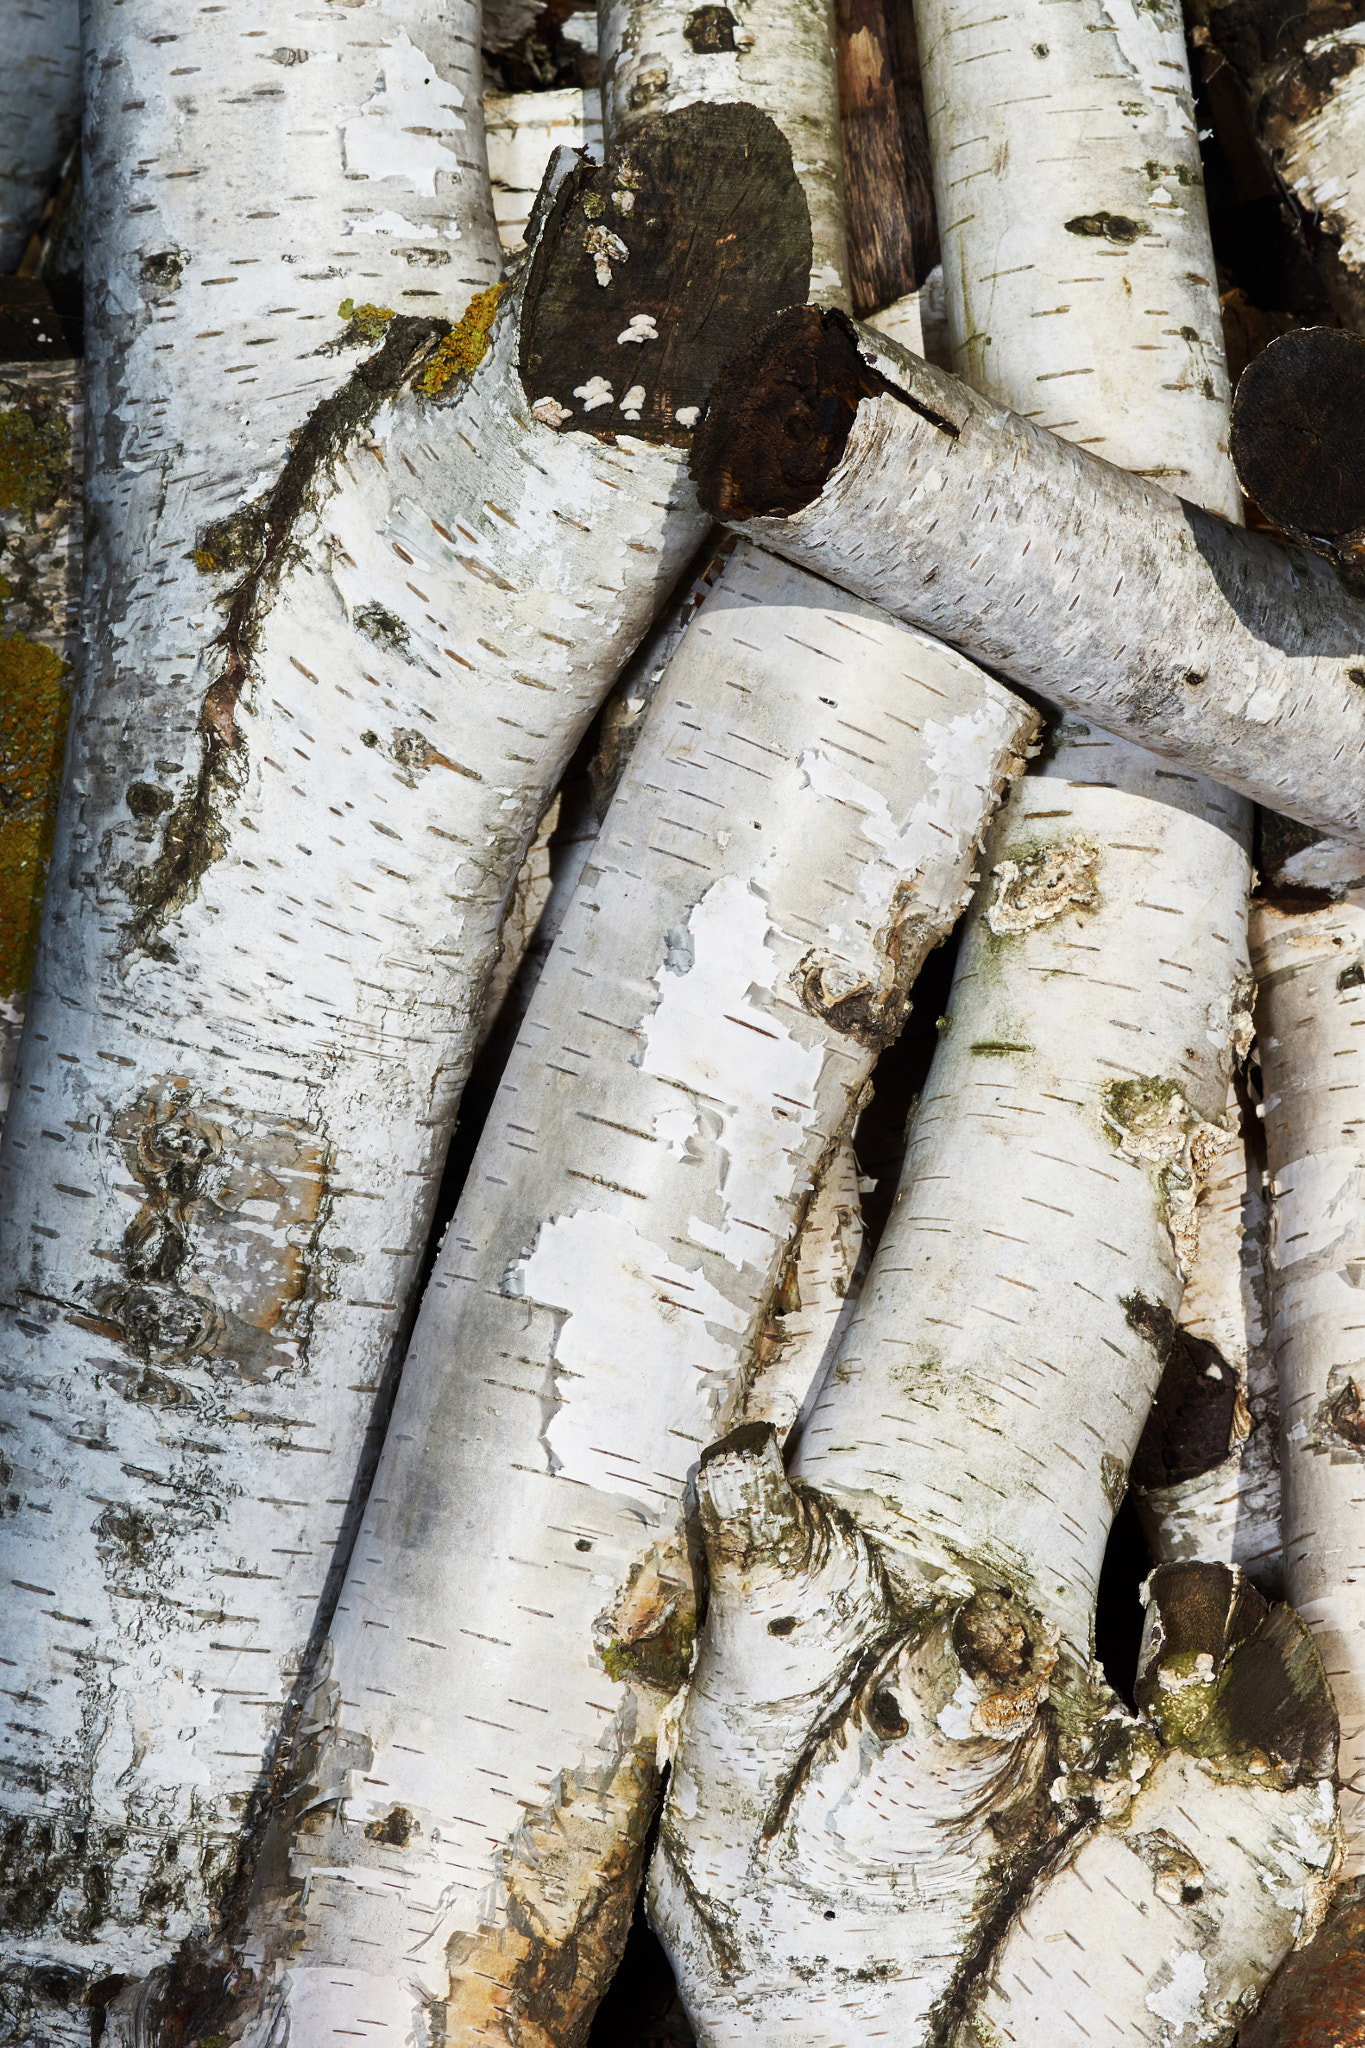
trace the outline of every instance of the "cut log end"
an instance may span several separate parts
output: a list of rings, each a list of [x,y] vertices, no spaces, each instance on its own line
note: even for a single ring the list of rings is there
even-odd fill
[[[861,400],[893,389],[860,355],[850,321],[837,311],[798,306],[769,320],[727,362],[713,390],[705,421],[695,440],[690,470],[704,506],[721,520],[740,521],[758,516],[790,516],[814,501],[841,459]]]
[[[1246,369],[1238,383],[1233,412],[1231,451],[1241,487],[1266,516],[1283,531],[1345,546],[1365,538],[1365,337],[1328,327],[1294,330],[1279,337]]]
[[[598,167],[586,162],[563,183],[531,266],[522,325],[521,378],[536,415],[560,429],[581,429],[607,440],[620,432],[648,441],[687,445],[721,364],[759,321],[807,297],[812,251],[810,214],[786,138],[772,119],[751,106],[695,104],[642,124]]]

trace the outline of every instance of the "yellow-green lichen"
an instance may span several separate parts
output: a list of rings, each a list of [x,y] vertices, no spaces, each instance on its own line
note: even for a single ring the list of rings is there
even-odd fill
[[[487,354],[489,335],[505,285],[498,283],[475,295],[461,318],[440,343],[431,360],[417,380],[417,387],[428,396],[437,396],[454,377],[468,377]]]
[[[22,408],[0,410],[0,510],[16,510],[25,521],[31,521],[40,507],[50,503],[59,494],[69,454],[69,431],[65,420],[54,407],[38,414]]]
[[[3,630],[3,599],[9,595],[9,586],[0,578],[0,998],[24,995],[32,975],[45,879],[55,820],[70,699],[62,680],[68,665],[51,649],[18,632]]]
[[[602,1660],[608,1676],[618,1683],[639,1681],[670,1695],[682,1685],[688,1674],[696,1631],[695,1613],[689,1609],[684,1612],[671,1611],[657,1630],[628,1642],[616,1636],[602,1650]]]
[[[364,301],[358,305],[348,296],[338,307],[338,315],[348,323],[343,341],[360,343],[379,339],[394,316],[394,310]]]

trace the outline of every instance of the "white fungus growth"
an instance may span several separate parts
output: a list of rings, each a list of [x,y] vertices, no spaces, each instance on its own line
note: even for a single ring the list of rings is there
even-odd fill
[[[697,422],[701,410],[700,406],[687,406],[675,410],[675,421],[685,428],[693,427]]]
[[[647,314],[636,314],[631,317],[626,328],[617,337],[617,344],[641,344],[658,338],[656,321],[655,317]]]
[[[626,418],[632,420],[639,420],[640,411],[645,399],[645,386],[636,383],[628,389],[620,402]]]
[[[535,401],[531,408],[532,416],[543,423],[557,427],[572,416],[571,409],[563,406],[551,396],[545,396]]]
[[[612,403],[613,393],[610,383],[601,376],[595,376],[583,385],[575,388],[573,395],[584,400],[584,410],[589,412],[598,407]]]
[[[585,237],[585,247],[589,255],[593,258],[597,282],[604,287],[610,285],[612,278],[611,263],[626,263],[630,254],[623,241],[609,230],[597,224],[590,229]]]

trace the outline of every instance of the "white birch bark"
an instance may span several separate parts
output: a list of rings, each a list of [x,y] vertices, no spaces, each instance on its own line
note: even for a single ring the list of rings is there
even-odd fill
[[[489,167],[495,217],[502,249],[511,256],[524,248],[527,227],[549,158],[556,147],[587,148],[599,161],[602,153],[601,95],[595,88],[563,87],[545,91],[505,94],[485,93],[484,106]]]
[[[880,1039],[895,1028],[918,962],[957,917],[982,821],[1033,728],[1033,714],[961,659],[776,561],[745,549],[734,556],[670,665],[540,982],[423,1304],[353,1564],[337,1607],[329,1667],[299,1741],[287,1879],[288,1809],[267,1852],[244,1952],[266,2005],[249,2039],[273,2040],[287,2013],[293,2039],[364,2025],[367,2038],[404,2042],[444,2016],[447,2039],[566,2047],[582,2039],[628,1923],[655,1783],[653,1749],[659,1713],[686,1675],[695,1618],[682,1509],[697,1452],[742,1401],[749,1360],[811,1181],[852,1118]]]
[[[1231,1138],[1223,1119],[1239,1011],[1249,998],[1245,930],[1249,876],[1243,808],[1216,787],[1169,779],[1154,760],[1094,739],[1065,745],[1020,784],[993,831],[946,1012],[948,1021],[911,1132],[899,1191],[837,1364],[804,1434],[796,1472],[822,1487],[850,1488],[847,1472],[892,1463],[898,1482],[886,1497],[859,1510],[864,1524],[975,1562],[1024,1594],[1083,1663],[1105,1542],[1163,1361],[1163,1348],[1198,1241],[1200,1187]]]
[[[9,0],[3,16],[4,46],[0,67],[0,275],[15,272],[81,124],[81,54],[79,0]]]
[[[53,1968],[72,1980],[141,1974],[212,1922],[251,1824],[276,1736],[353,1525],[356,1477],[404,1317],[508,891],[546,801],[590,716],[705,529],[675,447],[557,432],[536,417],[517,371],[524,272],[471,379],[434,400],[403,383],[401,335],[388,388],[352,381],[363,402],[318,444],[318,418],[294,448],[272,501],[264,566],[248,566],[220,635],[211,582],[185,563],[185,501],[228,422],[208,405],[197,440],[189,397],[174,387],[169,448],[116,408],[103,418],[93,467],[101,543],[87,586],[97,659],[87,663],[20,1078],[4,1135],[3,1336],[15,1512],[4,1520],[13,1688],[42,1697],[43,1720],[11,1721],[4,1734],[13,1939],[6,1960],[18,2009]],[[413,15],[387,29],[400,68],[364,44],[365,87],[394,127],[418,107],[382,82],[411,65]],[[320,27],[342,58],[358,28],[352,10]],[[75,2009],[52,2020],[53,2039],[80,2038],[89,2017]],[[318,50],[280,76],[337,78]],[[289,416],[284,394],[264,415],[273,451]],[[109,401],[114,364],[106,351],[95,385]]]
[[[8,1100],[31,973],[59,788],[73,668],[78,651],[81,544],[82,375],[79,363],[0,365],[0,792],[0,1123]]]
[[[775,388],[781,376],[773,350],[802,348],[813,314],[790,314],[730,363],[716,388],[696,461],[707,507],[739,530],[1084,717],[1310,825],[1365,841],[1365,808],[1357,777],[1341,772],[1365,747],[1365,607],[1324,562],[1229,524],[1001,409],[865,329],[854,328],[867,381],[845,443],[822,485],[805,486],[800,510],[762,513],[782,495],[749,448],[761,422],[782,416],[763,383],[765,353]],[[733,474],[723,470],[720,449],[733,448]]]
[[[1351,1062],[1363,1056],[1355,1033],[1365,1022],[1365,880],[1358,853],[1320,840],[1291,857],[1276,879],[1292,888],[1330,891],[1338,900],[1322,908],[1276,908],[1274,891],[1253,917],[1268,1160],[1272,1181],[1272,1323],[1282,1402],[1285,1561],[1289,1594],[1315,1633],[1338,1703],[1342,1732],[1342,1807],[1350,1876],[1365,1872],[1365,1607],[1358,1556],[1365,1527],[1358,1480],[1365,1432],[1357,1300],[1365,1246],[1365,1166],[1359,1117],[1362,1085]]]
[[[746,102],[768,114],[787,136],[811,212],[813,245],[810,297],[848,306],[847,260],[833,0],[740,0],[736,9],[691,7],[686,0],[598,0],[602,115],[607,136],[614,142],[655,112],[696,103]]]
[[[1310,1937],[1326,1905],[1337,1844],[1332,1777],[1335,1732],[1326,1682],[1304,1625],[1216,1565],[1158,1572],[1145,1635],[1137,1720],[1125,1714],[986,1561],[969,1575],[947,1568],[908,1522],[886,1543],[868,1535],[859,1518],[900,1464],[899,1444],[845,1470],[854,1489],[831,1492],[787,1479],[768,1430],[744,1428],[708,1450],[697,1486],[712,1589],[698,1665],[672,1746],[672,1781],[650,1879],[652,1917],[668,1945],[702,2048],[739,2043],[825,2048],[887,2036],[904,2048],[1057,2048],[1113,2038],[1153,2044],[1226,2042],[1291,1944]],[[1258,1662],[1287,1705],[1279,1734],[1254,1706]],[[966,1476],[951,1450],[941,1460],[946,1485]]]
[[[1230,519],[1239,517],[1239,496],[1228,456],[1228,387],[1180,7],[1172,1],[1088,0],[1061,9],[1032,0],[990,20],[956,0],[917,0],[916,11],[954,367],[968,384],[1001,398],[1022,416]]]

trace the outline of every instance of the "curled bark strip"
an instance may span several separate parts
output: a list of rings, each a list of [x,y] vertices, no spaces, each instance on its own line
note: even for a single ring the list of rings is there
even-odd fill
[[[1365,602],[1316,560],[1235,528],[1009,414],[832,313],[800,308],[780,316],[726,367],[693,453],[703,503],[745,532],[1116,732],[1308,823],[1365,841],[1365,810],[1356,776],[1341,771],[1365,746]]]
[[[352,302],[341,337],[312,370],[322,388],[268,490],[239,516],[206,519],[193,550],[174,497],[170,540],[129,465],[97,469],[98,535],[87,589],[105,630],[84,679],[34,990],[23,1111],[5,1131],[1,1326],[16,1510],[1,1521],[15,1689],[42,1685],[46,1716],[11,1732],[5,1814],[27,1914],[6,1958],[18,2010],[53,1957],[87,1981],[142,1974],[223,1913],[267,1798],[281,1734],[308,1691],[377,1445],[456,1106],[471,1059],[506,902],[544,807],[587,725],[706,531],[676,448],[553,428],[538,417],[517,365],[547,303],[527,269],[451,327]],[[203,243],[177,256],[158,233],[133,273],[155,309],[121,356],[118,329],[99,328],[94,385],[135,374],[202,282]],[[786,146],[775,133],[731,224],[761,299],[774,277],[768,216]],[[650,314],[675,361],[707,348],[707,319],[676,299],[656,238],[649,288],[613,315]],[[177,386],[174,414],[189,451],[243,435],[225,400],[199,424]],[[656,195],[682,261],[694,245],[695,214],[678,190]],[[335,66],[280,62],[284,76],[315,74],[331,120]],[[597,374],[599,335],[585,326],[576,383]],[[151,533],[172,553],[166,576],[144,580]],[[68,1486],[74,1441],[99,1476]],[[272,447],[284,442],[283,401],[264,410]],[[643,177],[656,146],[642,135],[628,146]],[[370,118],[394,141],[387,88]],[[417,63],[395,26],[389,66]],[[222,34],[201,14],[182,36]]]
[[[801,1002],[799,965],[812,943],[861,980],[899,987],[893,939],[925,949],[955,921],[983,819],[1034,727],[1030,713],[958,657],[755,549],[733,554],[670,662],[540,980],[422,1307],[354,1563],[336,1610],[333,1662],[273,1836],[243,1952],[258,1971],[254,2042],[287,2010],[295,2027],[376,2023],[402,2042],[427,2005],[446,2011],[450,2037],[478,2041],[514,2025],[526,2043],[577,2043],[615,1960],[655,1792],[659,1719],[689,1671],[696,1608],[682,1512],[699,1451],[737,1413],[814,1177],[850,1120],[873,1061],[865,1042]],[[398,1803],[414,1822],[401,1851],[369,1831]],[[462,1561],[453,1576],[432,1574],[433,1552]]]
[[[695,1674],[673,1743],[672,1778],[650,1882],[651,1912],[675,1959],[688,2007],[715,2048],[796,2038],[821,2048],[889,2028],[906,2048],[954,2048],[1005,2037],[1031,2048],[1103,2038],[1107,2026],[1155,2048],[1188,2023],[1210,2037],[1252,2006],[1270,1970],[1323,1912],[1336,1845],[1331,1792],[1335,1726],[1329,1690],[1308,1633],[1287,1608],[1270,1609],[1232,1573],[1182,1566],[1156,1576],[1146,1638],[1145,1681],[1154,1706],[1133,1719],[1065,1653],[1029,1601],[997,1577],[940,1577],[908,1527],[887,1544],[860,1527],[861,1492],[813,1488],[784,1476],[771,1434],[745,1428],[708,1449],[697,1482],[712,1594]]]

